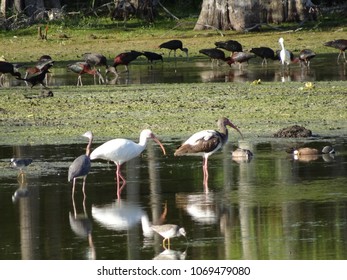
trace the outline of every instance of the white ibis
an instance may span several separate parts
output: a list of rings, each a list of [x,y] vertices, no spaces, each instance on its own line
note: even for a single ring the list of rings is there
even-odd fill
[[[113,139],[106,142],[94,150],[93,151],[90,156],[91,160],[98,159],[103,159],[109,161],[113,161],[116,165],[117,192],[117,197],[120,198],[120,193],[126,183],[126,179],[122,176],[120,168],[122,164],[138,156],[143,152],[147,145],[147,139],[151,138],[158,143],[162,150],[165,156],[166,152],[161,143],[151,130],[145,129],[140,133],[139,143],[136,143],[130,140],[121,138]],[[120,187],[120,178],[123,182],[122,187]]]
[[[93,139],[93,135],[91,131],[88,131],[81,136],[85,137],[89,139],[89,141],[86,148],[86,153],[76,158],[69,167],[68,174],[68,179],[69,183],[72,179],[73,181],[72,193],[72,197],[74,196],[76,179],[79,178],[83,178],[83,183],[82,190],[85,197],[85,188],[86,178],[90,170],[91,165],[90,158],[91,147]]]
[[[285,49],[284,44],[284,40],[282,37],[279,39],[279,43],[281,47],[280,56],[280,58],[282,65],[286,64],[288,66],[291,62],[291,56],[289,51]]]
[[[162,242],[163,247],[166,249],[170,249],[170,238],[172,238],[182,236],[186,237],[186,232],[184,228],[174,224],[165,224],[161,225],[153,225],[151,228],[160,235],[164,238]],[[168,243],[168,247],[166,247],[165,242],[166,244],[166,239]]]
[[[345,54],[345,50],[347,49],[347,39],[338,39],[336,40],[335,40],[324,43],[324,46],[326,46],[338,49],[340,51],[338,56],[337,59],[337,64],[339,61],[339,59],[342,53],[345,62],[347,62]]]
[[[217,124],[220,131],[212,130],[205,130],[198,132],[194,134],[188,139],[176,150],[174,154],[175,156],[188,155],[203,155],[203,165],[204,183],[205,191],[208,192],[208,157],[217,151],[227,142],[228,138],[228,131],[226,127],[227,125],[233,128],[239,132],[243,138],[241,131],[228,119],[223,117],[218,120]]]

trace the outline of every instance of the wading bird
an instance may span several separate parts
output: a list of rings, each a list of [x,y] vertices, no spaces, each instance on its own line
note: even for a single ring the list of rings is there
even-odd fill
[[[199,50],[199,53],[203,54],[207,56],[211,59],[212,67],[215,61],[217,61],[217,65],[220,60],[221,60],[225,62],[231,61],[231,59],[230,57],[226,57],[224,52],[223,51],[216,48],[212,48],[208,49],[203,49]]]
[[[138,156],[143,152],[147,145],[147,140],[150,138],[157,142],[165,155],[166,151],[161,143],[151,130],[145,129],[140,133],[139,143],[136,143],[130,140],[121,138],[113,139],[106,142],[94,150],[93,151],[90,156],[91,160],[97,159],[101,159],[114,162],[116,166],[117,193],[118,200],[120,197],[121,191],[127,182],[121,173],[121,168],[122,164]],[[120,180],[122,180],[122,186],[120,186]]]
[[[258,47],[256,48],[252,48],[250,51],[250,52],[255,54],[255,55],[260,57],[264,60],[262,60],[262,65],[266,64],[269,62],[266,60],[270,59],[273,60],[277,60],[278,58],[274,50],[268,47]]]
[[[347,49],[347,39],[338,39],[336,40],[335,40],[324,43],[324,46],[326,46],[334,48],[339,50],[339,54],[337,58],[337,64],[339,61],[339,59],[342,54],[345,62],[347,62],[345,54],[345,50]]]
[[[21,75],[19,71],[18,70],[16,65],[5,61],[0,61],[0,74],[1,72],[0,81],[0,86],[4,85],[3,84],[4,76],[6,74],[11,74],[11,75],[16,77],[17,78],[21,78]]]
[[[174,224],[165,224],[161,225],[155,225],[151,226],[152,229],[164,238],[162,242],[163,248],[168,249],[170,249],[170,238],[172,238],[182,236],[186,237],[186,232],[184,228]],[[166,247],[166,246],[166,241],[167,239],[168,247]]]
[[[229,51],[233,53],[234,52],[242,52],[243,50],[242,46],[238,41],[232,40],[226,40],[228,41],[223,41],[215,42],[216,49],[217,48],[221,48],[225,50]]]
[[[94,68],[92,69],[90,65],[88,63],[84,62],[75,62],[75,63],[67,65],[68,70],[69,70],[77,74],[78,74],[77,85],[78,86],[83,86],[82,79],[82,75],[85,74],[93,75],[94,79],[94,85],[95,83],[95,77],[98,76],[98,78],[99,84],[104,83],[104,80],[101,74],[98,70]]]
[[[311,59],[313,59],[316,55],[316,53],[309,49],[302,49],[304,50],[300,51],[299,56],[298,58],[301,66],[305,66],[309,68]]]
[[[174,154],[175,156],[190,155],[203,155],[203,172],[204,178],[203,183],[205,188],[205,192],[208,192],[208,159],[212,154],[221,149],[223,145],[227,142],[228,138],[228,134],[227,125],[233,128],[240,133],[241,136],[243,137],[239,129],[226,118],[224,117],[219,119],[217,123],[218,125],[219,131],[213,130],[205,130],[198,132],[194,134],[190,137],[176,150]]]
[[[285,63],[288,67],[291,62],[292,61],[290,52],[286,49],[285,50],[284,44],[284,40],[282,37],[279,39],[279,43],[281,47],[281,49],[279,55],[279,57],[282,65],[283,67]]]
[[[169,58],[172,50],[173,52],[174,50],[174,56],[176,59],[176,53],[177,49],[179,49],[185,53],[188,59],[188,49],[183,47],[183,45],[182,41],[178,40],[171,40],[166,42],[165,42],[160,45],[159,44],[159,48],[164,48],[169,50]]]
[[[75,159],[69,167],[68,174],[68,182],[73,181],[72,194],[72,198],[74,196],[76,179],[78,178],[82,178],[83,179],[83,183],[82,190],[85,197],[85,190],[86,178],[90,170],[91,165],[90,158],[91,147],[93,139],[93,135],[91,131],[88,131],[81,136],[85,137],[89,139],[86,149],[86,153],[83,155],[81,155]]]
[[[129,73],[128,64],[135,60],[144,53],[136,51],[132,50],[133,51],[121,53],[114,58],[114,61],[113,66],[108,67],[106,71],[106,76],[108,73],[112,73],[118,76],[117,67],[119,65],[124,65],[127,73],[128,71]]]

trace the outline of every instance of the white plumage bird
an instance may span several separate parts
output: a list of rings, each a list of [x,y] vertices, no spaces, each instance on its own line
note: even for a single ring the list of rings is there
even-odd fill
[[[149,129],[145,129],[140,133],[139,143],[136,143],[130,140],[121,138],[113,139],[106,142],[97,148],[91,153],[90,158],[92,160],[97,159],[101,159],[109,161],[113,161],[116,165],[117,191],[117,197],[120,198],[120,193],[126,183],[126,179],[122,176],[120,168],[122,164],[138,156],[143,152],[147,145],[147,139],[151,138],[158,143],[162,150],[165,156],[166,153],[163,146],[156,136]],[[123,182],[121,189],[120,187],[120,178]]]
[[[286,64],[288,66],[291,62],[291,57],[290,53],[286,48],[285,50],[284,43],[284,39],[282,37],[279,39],[279,43],[281,47],[280,56],[280,58],[282,65]]]

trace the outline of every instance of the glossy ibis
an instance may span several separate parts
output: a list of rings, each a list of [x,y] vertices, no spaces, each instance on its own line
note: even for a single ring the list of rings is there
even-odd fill
[[[152,65],[153,61],[160,60],[163,62],[163,56],[160,54],[154,52],[144,51],[142,52],[143,54]]]
[[[304,50],[300,51],[298,59],[299,59],[301,66],[305,66],[309,68],[311,59],[313,59],[316,55],[316,53],[309,49],[302,49]]]
[[[169,58],[170,56],[171,51],[174,51],[174,57],[176,57],[176,53],[177,49],[179,49],[185,53],[188,59],[188,49],[183,47],[183,45],[182,41],[178,40],[171,40],[166,42],[165,42],[160,45],[159,44],[159,48],[164,48],[169,50]]]
[[[5,61],[0,61],[0,74],[1,72],[0,81],[0,86],[4,85],[3,84],[4,76],[6,74],[10,74],[13,76],[18,77],[16,78],[21,78],[21,75],[19,71],[18,70],[16,65]]]
[[[218,48],[220,48],[229,51],[233,53],[234,52],[242,52],[243,50],[242,46],[238,41],[232,40],[226,40],[228,41],[223,41],[215,42],[215,46]]]
[[[270,59],[273,60],[277,60],[278,58],[274,50],[268,47],[256,47],[258,48],[253,48],[249,51],[252,53],[262,58],[262,65],[266,64],[269,62],[266,60]]]
[[[239,64],[239,69],[242,69],[242,64],[246,62],[247,64],[250,59],[255,57],[255,55],[254,53],[242,52],[233,52],[231,56],[231,60],[229,60],[226,62],[230,65],[234,63],[237,64]]]
[[[338,39],[336,40],[335,40],[324,43],[324,46],[326,46],[334,48],[339,50],[340,51],[338,56],[337,59],[337,64],[339,61],[339,59],[342,53],[345,62],[347,62],[345,54],[345,50],[347,49],[347,39]]]
[[[224,52],[223,51],[216,48],[210,48],[208,49],[203,49],[199,50],[199,53],[203,54],[209,57],[211,57],[210,58],[212,62],[212,67],[215,60],[216,62],[217,60],[217,64],[220,60],[227,62],[231,60],[231,58],[230,57],[226,57]]]
[[[92,69],[90,65],[86,62],[75,62],[75,63],[67,65],[68,70],[78,74],[77,85],[78,86],[83,86],[82,79],[82,75],[85,74],[93,75],[94,79],[94,84],[95,82],[95,76],[99,76],[98,77],[99,84],[104,83],[104,80],[101,74],[98,70],[94,68]]]
[[[144,53],[136,51],[132,50],[133,51],[121,53],[114,58],[114,61],[113,66],[108,67],[106,71],[106,75],[109,73],[114,73],[112,74],[118,75],[117,68],[118,65],[124,65],[127,73],[128,71],[129,73],[128,64],[135,60]]]

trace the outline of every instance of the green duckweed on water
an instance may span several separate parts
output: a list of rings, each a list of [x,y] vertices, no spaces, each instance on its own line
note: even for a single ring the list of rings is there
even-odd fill
[[[109,85],[103,86],[89,86],[79,87],[71,86],[50,88],[55,96],[44,98],[37,98],[40,92],[38,88],[31,89],[24,87],[1,88],[0,95],[1,144],[32,144],[70,143],[87,130],[92,130],[95,135],[95,141],[101,141],[119,137],[137,138],[142,129],[149,128],[161,138],[185,137],[199,130],[216,128],[216,120],[221,116],[229,117],[240,129],[245,137],[270,137],[281,128],[291,125],[298,124],[312,130],[314,134],[342,136],[346,135],[347,121],[347,95],[345,82],[315,82],[313,87],[306,87],[304,83],[297,82],[283,83],[266,82],[258,84],[246,83],[155,84],[120,86]]]

